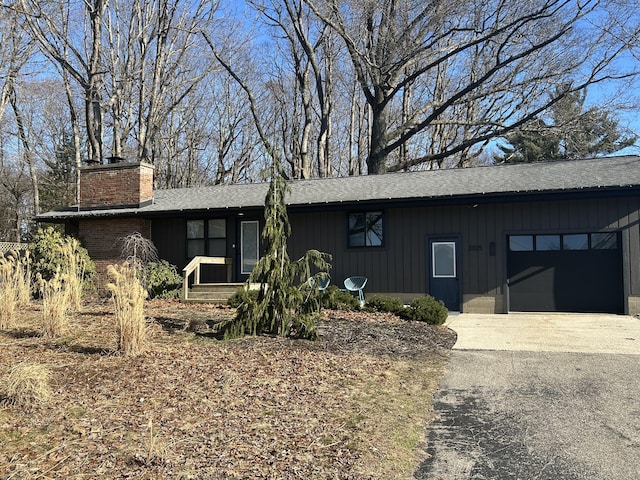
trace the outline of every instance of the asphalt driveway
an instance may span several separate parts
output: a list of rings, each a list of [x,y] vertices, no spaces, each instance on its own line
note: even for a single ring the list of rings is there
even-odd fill
[[[465,314],[451,318],[448,326],[458,333],[458,339],[434,404],[436,419],[428,429],[428,456],[415,473],[415,478],[434,480],[467,479],[598,479],[635,480],[640,478],[640,320],[632,317],[609,315],[534,315],[516,314],[492,316]]]

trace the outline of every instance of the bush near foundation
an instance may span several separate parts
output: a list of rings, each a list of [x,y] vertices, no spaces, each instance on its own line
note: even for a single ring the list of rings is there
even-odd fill
[[[352,295],[348,292],[340,290],[338,287],[332,285],[323,291],[319,293],[319,301],[322,308],[334,310],[344,310],[348,311],[361,310],[359,299]]]
[[[182,288],[183,278],[178,273],[175,266],[164,260],[146,263],[142,273],[143,283],[146,287],[149,298],[179,298]]]
[[[414,299],[406,310],[405,310],[407,318],[418,321],[422,321],[432,325],[442,325],[446,320],[448,316],[448,310],[441,300],[437,300],[433,297],[429,295],[428,295]]]
[[[386,312],[393,313],[400,316],[404,316],[406,312],[401,298],[378,295],[374,295],[366,300],[365,310],[373,312]]]
[[[79,311],[82,293],[89,286],[92,278],[95,273],[95,266],[86,249],[82,247],[77,239],[64,235],[53,227],[48,227],[44,229],[39,229],[29,247],[32,258],[32,274],[34,279],[39,275],[43,281],[49,281],[57,274],[65,276],[71,292],[71,305]]]

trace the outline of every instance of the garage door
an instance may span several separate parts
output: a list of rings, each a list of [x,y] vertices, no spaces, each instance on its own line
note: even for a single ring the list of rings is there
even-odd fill
[[[622,262],[620,234],[616,232],[599,233],[518,235],[508,236],[508,256],[507,261],[509,300],[509,311],[567,312],[592,312],[623,313]]]

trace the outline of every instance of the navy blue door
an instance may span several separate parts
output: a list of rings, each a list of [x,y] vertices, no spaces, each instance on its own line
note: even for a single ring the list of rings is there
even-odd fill
[[[429,294],[439,300],[442,300],[447,308],[451,311],[460,311],[460,304],[458,247],[459,241],[455,238],[439,238],[437,239],[430,239],[428,243],[430,264],[429,267]]]

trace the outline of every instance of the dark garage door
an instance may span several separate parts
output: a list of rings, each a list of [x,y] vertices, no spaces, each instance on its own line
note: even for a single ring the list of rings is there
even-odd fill
[[[592,312],[623,313],[623,299],[621,245],[619,234],[614,232],[607,233],[514,235],[508,238],[508,256],[507,261],[509,296],[509,310],[514,311],[566,312]]]

